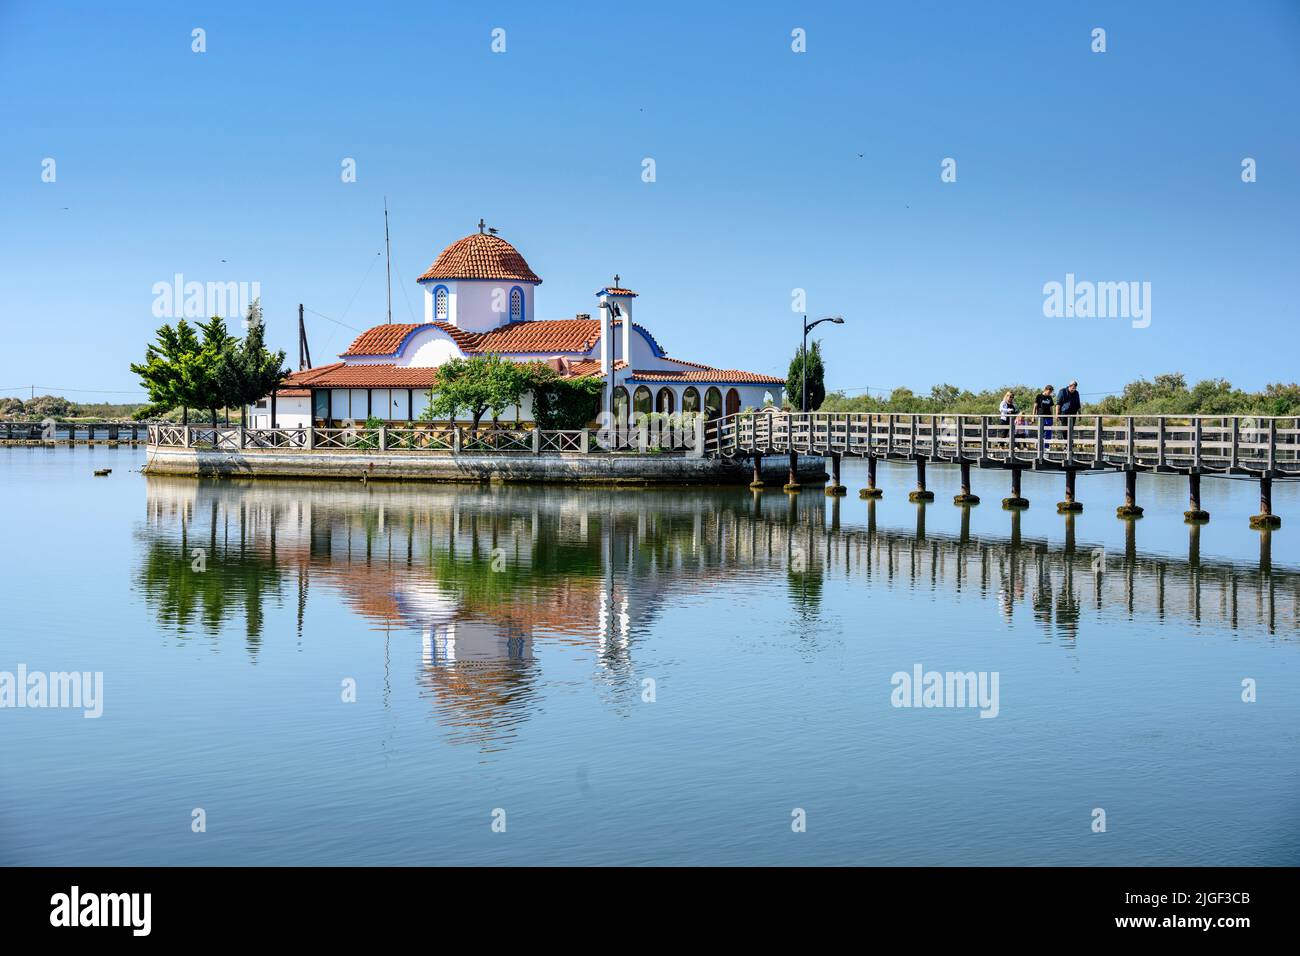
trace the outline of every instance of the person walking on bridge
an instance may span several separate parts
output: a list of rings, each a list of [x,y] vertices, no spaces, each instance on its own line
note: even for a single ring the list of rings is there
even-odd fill
[[[1043,430],[1045,440],[1050,441],[1052,436],[1051,430],[1054,401],[1054,387],[1050,384],[1045,386],[1041,392],[1034,398],[1034,414],[1040,419],[1039,428]]]

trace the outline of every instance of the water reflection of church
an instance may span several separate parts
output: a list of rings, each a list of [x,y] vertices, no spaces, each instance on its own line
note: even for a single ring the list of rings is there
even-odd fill
[[[213,627],[242,611],[250,654],[260,646],[264,601],[295,601],[300,629],[311,590],[330,589],[373,630],[419,634],[422,645],[421,687],[441,719],[462,740],[498,739],[530,714],[540,676],[539,647],[566,646],[590,657],[616,705],[631,703],[640,688],[634,664],[636,637],[671,602],[695,600],[704,591],[744,579],[744,587],[782,587],[806,621],[818,622],[821,589],[827,577],[849,575],[869,586],[930,591],[943,586],[951,600],[994,602],[1008,619],[1025,612],[1061,645],[1073,646],[1082,619],[1116,611],[1272,633],[1300,630],[1300,573],[1273,569],[1264,550],[1256,567],[1200,560],[1197,526],[1190,527],[1187,560],[1142,554],[1132,525],[1125,552],[1106,556],[1076,541],[1069,521],[1064,547],[1021,538],[1018,513],[1010,515],[1010,536],[997,539],[927,532],[921,507],[915,529],[878,529],[873,501],[860,506],[818,496],[767,497],[734,490],[610,491],[512,486],[490,490],[438,486],[207,482],[150,477],[139,582],[166,627]],[[192,548],[207,548],[208,574],[188,573]]]

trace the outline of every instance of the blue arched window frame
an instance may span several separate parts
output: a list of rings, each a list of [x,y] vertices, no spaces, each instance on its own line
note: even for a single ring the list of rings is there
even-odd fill
[[[450,290],[446,285],[440,284],[432,288],[433,304],[433,321],[449,321],[450,315]],[[440,292],[444,295],[446,310],[444,315],[439,316],[438,311],[438,298]]]
[[[509,296],[509,321],[526,321],[526,297],[521,286],[515,286],[511,288]],[[514,314],[514,306],[516,293],[518,294],[519,312],[518,319]]]

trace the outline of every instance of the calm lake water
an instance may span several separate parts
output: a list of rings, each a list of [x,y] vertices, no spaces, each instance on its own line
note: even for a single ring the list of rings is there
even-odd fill
[[[1001,511],[1005,473],[975,472],[979,508],[954,508],[955,470],[931,468],[934,505],[909,505],[910,468],[881,466],[882,502],[858,500],[866,469],[846,466],[847,499],[730,489],[622,490],[186,480],[142,477],[138,449],[0,449],[6,533],[1,559],[7,596],[0,671],[103,671],[103,717],[86,720],[78,709],[0,709],[0,862],[11,864],[464,864],[469,863],[1300,864],[1300,488],[1274,489],[1284,528],[1265,536],[1246,527],[1258,501],[1254,483],[1206,480],[1204,500],[1214,519],[1198,532],[1183,525],[1184,480],[1140,478],[1141,522],[1119,521],[1120,476],[1081,476],[1082,516],[1058,517],[1061,477],[1025,474],[1026,514]],[[893,674],[921,669],[998,675],[997,717],[971,707],[895,707]],[[1093,833],[1094,808],[1105,810],[1106,833]],[[206,833],[191,832],[196,807],[206,814]],[[1255,681],[1257,701],[1242,702],[1245,679]],[[806,813],[806,833],[791,828],[796,808]]]

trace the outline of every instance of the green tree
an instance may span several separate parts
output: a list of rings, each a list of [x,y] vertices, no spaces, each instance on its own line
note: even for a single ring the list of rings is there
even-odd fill
[[[289,371],[284,367],[285,351],[271,352],[265,346],[265,326],[263,322],[260,300],[255,300],[249,305],[247,317],[248,331],[242,340],[236,341],[224,351],[218,364],[218,389],[221,394],[223,406],[243,408],[262,399],[281,383]]]
[[[573,379],[564,379],[555,370],[545,365],[532,370],[530,387],[533,397],[533,418],[539,428],[560,430],[582,428],[595,419],[598,413],[598,400],[604,388],[602,379],[591,376]]]
[[[226,393],[227,377],[226,372],[237,340],[229,334],[225,321],[221,316],[213,316],[205,322],[196,323],[202,334],[202,351],[208,359],[201,365],[202,378],[196,383],[200,406],[210,409],[212,426],[217,424],[217,407],[228,407],[230,403]]]
[[[157,330],[155,342],[147,346],[144,363],[132,363],[130,369],[140,377],[149,397],[149,403],[134,413],[137,419],[154,417],[178,408],[182,410],[182,423],[187,424],[190,407],[208,407],[208,393],[212,386],[215,356],[204,348],[195,328],[181,318],[174,327],[165,324]]]
[[[490,411],[494,420],[510,406],[517,406],[531,386],[532,377],[530,370],[499,355],[491,354],[467,359],[453,358],[438,368],[436,385],[429,390],[429,402],[420,419],[428,421],[456,418],[462,410],[471,416],[471,437],[476,436],[481,419]]]
[[[819,340],[814,340],[810,345],[805,357],[801,348],[795,355],[790,364],[787,377],[786,388],[788,400],[796,409],[800,408],[803,395],[803,384],[806,370],[808,411],[818,410],[826,397],[824,381],[824,369]]]

